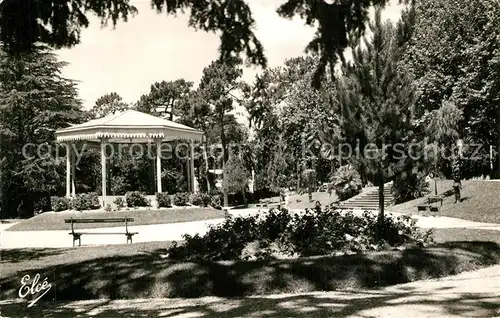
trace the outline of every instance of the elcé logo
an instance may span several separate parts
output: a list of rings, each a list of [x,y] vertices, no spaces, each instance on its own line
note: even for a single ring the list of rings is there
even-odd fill
[[[19,290],[18,294],[20,298],[26,298],[29,294],[34,295],[43,292],[35,299],[30,302],[27,307],[31,307],[42,297],[49,291],[52,286],[47,280],[47,276],[42,283],[38,283],[41,275],[37,273],[33,279],[30,286],[28,285],[30,280],[30,275],[25,275],[21,280],[22,285]]]

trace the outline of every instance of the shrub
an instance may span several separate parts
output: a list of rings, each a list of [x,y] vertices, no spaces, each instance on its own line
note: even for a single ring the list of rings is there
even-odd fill
[[[78,194],[72,199],[71,203],[71,207],[76,210],[78,211],[87,210],[98,209],[100,206],[98,196],[98,194],[94,192],[89,192],[91,193],[86,193]]]
[[[267,213],[259,217],[229,217],[221,224],[211,227],[205,235],[183,235],[185,242],[181,247],[176,245],[169,250],[169,257],[176,259],[199,260],[236,260],[252,256],[244,252],[248,246],[258,246],[253,256],[260,258],[269,256],[269,251],[276,251],[292,256],[304,256],[327,255],[339,252],[353,251],[357,252],[378,249],[385,249],[403,246],[416,245],[421,246],[430,241],[432,232],[420,233],[415,225],[416,221],[407,216],[393,217],[389,215],[384,219],[382,237],[377,237],[377,229],[379,225],[375,214],[367,211],[361,216],[355,215],[351,212],[341,213],[332,206],[323,208],[318,204],[314,210],[308,209],[302,214],[291,214],[285,209],[272,209]]]
[[[211,196],[210,206],[215,209],[222,209],[221,202],[221,196],[219,195],[215,195]]]
[[[201,195],[203,207],[208,207],[210,205],[211,201],[211,197],[210,195],[206,193],[202,193]]]
[[[168,193],[156,193],[156,197],[158,204],[159,207],[163,207],[168,208],[172,207],[172,204],[170,196]]]
[[[44,196],[42,197],[41,197],[37,200],[34,201],[34,211],[39,213],[51,210],[51,201],[49,197]]]
[[[285,240],[286,252],[291,255],[309,256],[318,255],[328,255],[340,250],[347,243],[345,230],[347,229],[353,234],[353,228],[342,224],[342,215],[337,211],[328,211],[319,207],[314,210],[307,209],[302,215],[295,214],[288,228]],[[350,221],[350,217],[346,220]]]
[[[144,193],[137,191],[126,192],[125,198],[128,207],[144,207],[148,206],[149,203]]]
[[[362,181],[360,176],[358,172],[350,165],[346,165],[340,167],[332,176],[332,186],[336,193],[339,199],[342,201],[346,200],[360,193],[362,186]]]
[[[221,195],[223,194],[218,188],[214,187],[215,188],[211,188],[211,190],[207,193],[211,196],[217,195]]]
[[[115,176],[111,178],[111,184],[110,189],[112,194],[119,195],[125,194],[124,193],[128,190],[126,189],[130,189],[130,185],[127,180],[124,176]]]
[[[115,199],[114,203],[117,209],[117,210],[121,210],[124,206],[124,201],[122,197],[119,197]]]
[[[57,212],[69,209],[70,205],[70,199],[65,197],[61,197],[53,196],[51,198],[51,207],[54,212]]]
[[[224,170],[222,183],[222,187],[226,192],[231,193],[236,193],[245,191],[248,184],[249,177],[249,173],[244,166],[242,161],[239,156],[231,155],[225,165]]]
[[[179,206],[186,206],[189,201],[189,193],[183,192],[179,192],[175,194],[174,193],[173,200],[174,205]]]
[[[194,193],[189,196],[189,201],[192,205],[199,206],[203,206],[203,199],[201,193]]]
[[[396,204],[401,203],[420,198],[424,196],[429,193],[429,183],[425,180],[425,176],[420,173],[403,173],[395,178],[392,188]]]
[[[398,247],[408,245],[414,245],[421,246],[432,241],[432,230],[429,230],[422,234],[416,227],[416,219],[412,219],[410,216],[404,215],[395,217],[390,214],[384,218],[384,221],[382,225],[382,233],[381,241],[377,241],[377,229],[379,225],[378,223],[377,216],[370,212],[366,212],[359,219],[361,226],[361,233],[364,240],[364,245],[359,247],[359,249],[378,249],[386,247]]]
[[[259,235],[261,239],[271,242],[278,241],[282,238],[282,236],[286,231],[290,224],[292,220],[292,216],[288,210],[284,208],[272,208],[265,214],[263,219],[259,223]]]
[[[256,239],[257,235],[256,217],[239,217],[233,218],[229,217],[222,223],[211,227],[203,237],[198,234],[193,236],[185,234],[183,237],[185,243],[179,246],[175,243],[168,251],[169,258],[176,259],[205,261],[230,260],[234,260],[240,258],[244,249],[248,244]]]
[[[378,219],[376,214],[367,211],[361,216],[357,216],[350,212],[342,214],[332,206],[322,208],[318,205],[314,211],[308,209],[303,215],[295,215],[287,230],[288,234],[285,241],[288,253],[302,256],[327,255],[339,251],[360,251],[398,247],[409,245],[422,245],[429,242],[432,232],[420,233],[415,225],[416,221],[409,216],[402,216],[394,217],[390,214],[384,218],[382,237],[377,238]]]

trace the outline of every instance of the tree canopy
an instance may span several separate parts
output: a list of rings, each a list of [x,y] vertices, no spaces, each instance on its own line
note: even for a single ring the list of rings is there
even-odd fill
[[[139,111],[165,117],[173,122],[175,116],[184,115],[181,110],[188,111],[187,98],[191,91],[193,83],[183,79],[179,79],[174,81],[166,81],[156,82],[150,86],[150,93],[142,95],[136,104],[135,108]]]
[[[432,135],[439,136],[454,134],[456,138],[463,138],[467,144],[498,145],[500,138],[500,110],[498,102],[500,98],[500,43],[498,39],[500,32],[500,4],[494,0],[465,1],[445,0],[440,1],[422,0],[416,3],[413,10],[414,24],[407,51],[404,58],[404,64],[415,77],[417,89],[420,93],[416,104],[417,115],[432,126],[431,134],[436,132],[436,119],[441,117],[441,132]],[[481,154],[489,158],[489,150],[487,146]],[[450,123],[456,123],[455,127],[450,127]],[[498,170],[500,171],[500,160],[496,159],[499,164]],[[470,164],[479,162],[468,160]],[[476,170],[483,170],[480,165]]]
[[[54,131],[82,121],[85,115],[81,110],[81,103],[77,96],[76,82],[60,76],[61,70],[65,63],[57,60],[57,56],[48,48],[44,46],[38,46],[32,52],[11,56],[0,51],[0,154],[2,185],[2,212],[8,214],[15,214],[15,209],[21,204],[25,210],[33,209],[32,204],[40,198],[50,193],[55,193],[63,189],[62,183],[63,163],[60,157],[64,152],[59,152],[55,143]]]
[[[81,29],[89,26],[88,14],[93,14],[100,18],[103,25],[111,21],[114,26],[121,20],[125,21],[139,11],[127,0],[4,0],[0,5],[0,41],[4,43],[9,52],[15,53],[28,50],[37,42],[45,43],[55,48],[70,47],[77,45],[80,41]],[[281,17],[290,19],[297,16],[303,19],[306,25],[317,27],[317,32],[306,48],[306,52],[311,52],[320,59],[314,78],[314,84],[319,86],[326,69],[330,64],[331,70],[339,57],[343,59],[343,51],[348,45],[349,36],[358,37],[364,32],[369,8],[374,5],[385,5],[389,0],[335,0],[331,1],[321,0],[284,0],[276,11]],[[249,64],[265,67],[267,63],[263,46],[254,33],[255,22],[247,0],[224,0],[220,1],[202,0],[151,0],[151,7],[159,13],[163,12],[172,15],[189,11],[189,26],[208,32],[216,32],[220,34],[220,60],[225,61],[243,54]],[[400,0],[401,3],[409,0]]]
[[[96,100],[95,104],[90,111],[91,116],[95,118],[100,118],[110,114],[114,114],[115,112],[119,112],[129,108],[129,105],[123,101],[122,97],[116,92],[112,92],[104,95],[100,97]]]

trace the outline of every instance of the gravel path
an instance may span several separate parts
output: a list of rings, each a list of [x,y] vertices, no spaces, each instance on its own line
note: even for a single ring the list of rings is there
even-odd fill
[[[9,224],[0,224],[0,248],[49,248],[72,247],[72,238],[69,234],[69,225],[68,230],[52,231],[4,231],[9,227],[14,225],[15,223]],[[140,233],[134,236],[133,241],[138,243],[142,242],[165,241],[182,240],[182,235],[186,233],[193,235],[197,233],[204,234],[210,225],[220,223],[224,219],[214,219],[201,221],[177,223],[151,225],[129,226],[129,231]],[[413,216],[418,219],[417,226],[421,228],[473,228],[489,230],[496,230],[500,231],[500,224],[483,223],[447,217],[435,217]],[[126,243],[125,235],[99,235],[82,235],[82,245],[117,244],[122,244]],[[259,209],[239,209],[229,211],[233,216],[243,216],[259,213]],[[125,232],[125,227],[115,227],[111,228],[87,229],[86,232]],[[362,214],[364,211],[353,211],[357,214]]]

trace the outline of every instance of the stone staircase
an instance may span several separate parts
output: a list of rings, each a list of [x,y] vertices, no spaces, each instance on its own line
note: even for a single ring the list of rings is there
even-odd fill
[[[379,206],[378,205],[378,187],[373,187],[373,188],[345,201],[341,202],[339,207],[342,209],[353,210],[378,210]],[[384,184],[384,195],[385,199],[384,202],[384,206],[387,207],[394,203],[394,197],[391,192],[392,182]]]

